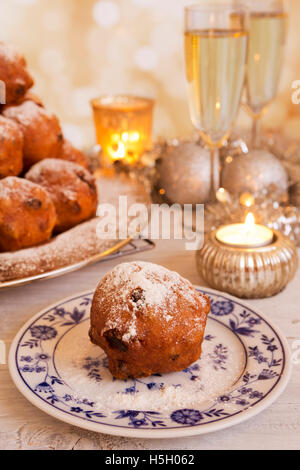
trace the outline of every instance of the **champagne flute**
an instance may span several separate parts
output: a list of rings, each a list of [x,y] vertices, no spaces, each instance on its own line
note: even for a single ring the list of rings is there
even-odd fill
[[[269,103],[275,98],[278,86],[283,58],[283,54],[286,35],[287,23],[287,17],[283,0],[243,0],[243,3],[248,7],[250,12],[249,43],[247,67],[246,90],[247,101],[246,108],[253,119],[252,134],[252,147],[256,149],[259,145],[259,135],[258,130],[260,119],[265,112]]]
[[[205,4],[193,5],[185,9],[185,47],[186,77],[188,85],[188,97],[191,120],[194,126],[199,132],[205,143],[209,145],[211,153],[211,182],[210,199],[215,200],[220,181],[219,156],[219,148],[228,136],[236,118],[240,103],[245,78],[248,38],[248,9],[228,1],[224,3],[211,5]]]

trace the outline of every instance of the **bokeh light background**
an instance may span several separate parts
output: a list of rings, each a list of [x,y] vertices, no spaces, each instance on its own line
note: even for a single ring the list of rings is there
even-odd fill
[[[190,0],[0,0],[0,40],[14,42],[24,54],[36,82],[34,90],[61,119],[65,133],[77,146],[84,147],[93,143],[95,139],[89,100],[98,95],[110,93],[128,93],[148,96],[156,99],[154,126],[154,137],[186,137],[193,132],[188,113],[184,71],[183,38],[183,10],[186,5],[197,2]],[[300,0],[290,0],[290,13],[289,34],[279,93],[264,119],[265,126],[275,129],[279,128],[288,136],[300,135],[300,105],[291,104],[292,82],[300,78],[299,28],[300,18]],[[245,112],[240,111],[239,124],[246,127],[251,123]]]

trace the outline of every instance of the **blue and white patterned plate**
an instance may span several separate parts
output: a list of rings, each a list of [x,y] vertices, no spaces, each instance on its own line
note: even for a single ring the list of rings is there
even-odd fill
[[[9,364],[11,376],[21,393],[33,404],[45,412],[63,421],[89,430],[132,437],[164,438],[196,435],[210,432],[231,426],[252,417],[270,405],[284,389],[289,379],[290,367],[289,349],[283,336],[264,316],[240,300],[214,290],[198,288],[209,296],[212,304],[207,326],[201,359],[181,372],[154,376],[135,380],[122,381],[113,379],[107,367],[107,359],[101,349],[90,343],[88,336],[90,306],[93,292],[84,293],[60,302],[35,315],[18,333],[11,346]]]

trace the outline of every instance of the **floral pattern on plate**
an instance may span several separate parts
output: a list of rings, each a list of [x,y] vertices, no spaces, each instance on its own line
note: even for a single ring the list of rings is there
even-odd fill
[[[29,400],[50,414],[79,426],[108,433],[126,435],[144,435],[147,431],[147,437],[158,437],[157,433],[152,431],[160,429],[160,436],[165,437],[203,433],[233,424],[254,414],[253,410],[260,408],[277,389],[277,395],[286,383],[288,376],[287,351],[283,338],[263,316],[239,300],[208,289],[198,289],[211,298],[211,312],[204,341],[204,357],[181,372],[125,381],[116,380],[109,374],[107,356],[96,347],[86,355],[81,356],[74,365],[76,372],[73,385],[70,380],[74,373],[68,375],[64,370],[64,355],[60,350],[67,340],[73,342],[76,334],[81,338],[83,331],[87,332],[90,306],[93,293],[86,293],[60,303],[35,316],[21,331],[14,341],[10,355],[10,370],[16,384]],[[218,394],[207,396],[204,363],[208,373],[216,379],[229,376],[236,350],[231,349],[234,341],[241,352],[236,377],[232,375],[229,382],[224,381],[224,387],[216,390]],[[99,402],[84,381],[91,386],[91,390],[103,390],[103,395],[115,397],[112,407],[103,400]],[[172,391],[174,399],[168,407],[159,408],[159,398],[167,391]],[[182,397],[192,395],[195,390],[203,398],[196,404],[181,399],[176,404],[176,395]],[[76,373],[83,382],[86,396],[76,390]],[[133,406],[142,399],[150,404],[157,402],[157,407]],[[85,348],[90,347],[87,337],[84,333]],[[118,402],[129,406],[118,407]]]

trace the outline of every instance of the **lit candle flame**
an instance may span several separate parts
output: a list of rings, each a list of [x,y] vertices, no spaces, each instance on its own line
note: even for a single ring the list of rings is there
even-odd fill
[[[125,151],[125,146],[123,142],[121,141],[115,143],[111,146],[108,149],[112,159],[115,160],[121,159],[125,157],[126,152]]]
[[[108,148],[109,155],[111,156],[112,160],[118,160],[123,159],[127,156],[134,153],[135,147],[138,143],[140,139],[140,133],[136,131],[132,132],[122,132],[121,135],[116,133],[111,136],[112,144]]]
[[[140,134],[137,132],[132,132],[129,136],[130,143],[131,142],[138,142],[140,138]]]
[[[249,212],[246,217],[245,222],[245,226],[246,236],[249,237],[254,230],[255,224],[255,220],[254,215],[250,212]]]
[[[129,137],[129,136],[127,132],[123,132],[121,137],[123,141],[123,142],[127,142]]]

